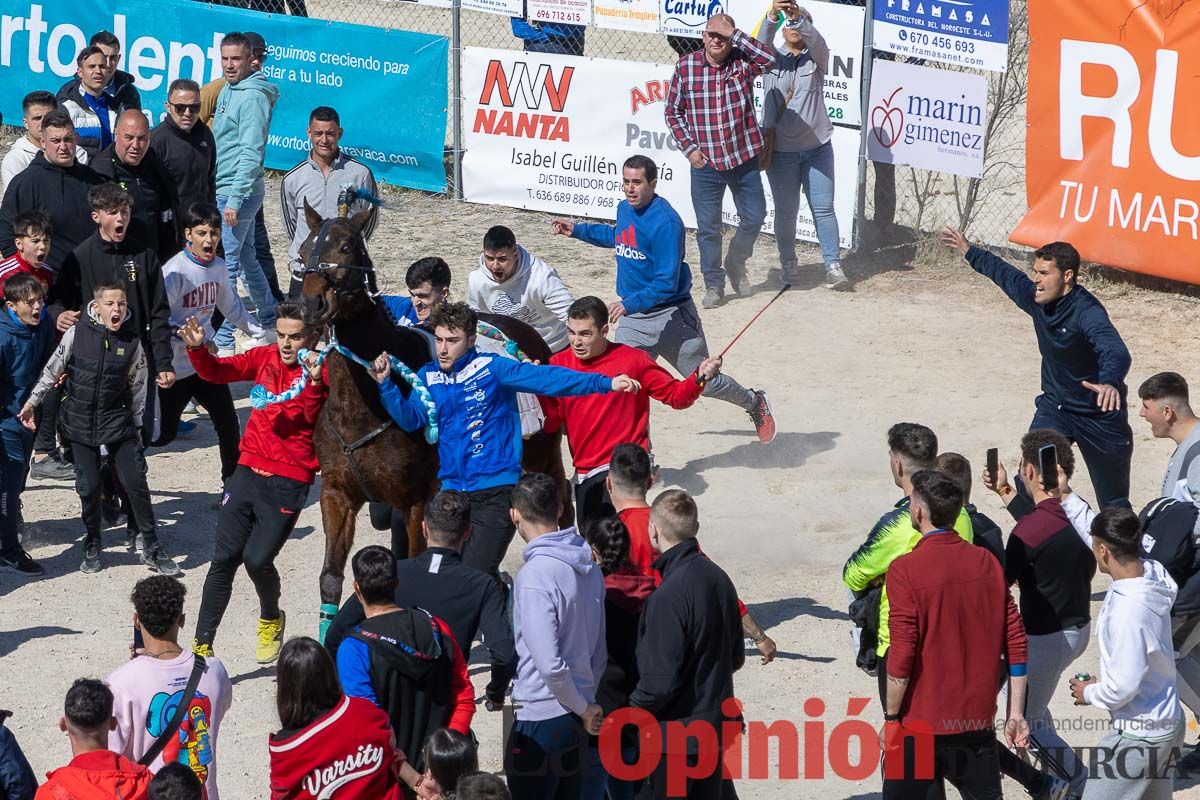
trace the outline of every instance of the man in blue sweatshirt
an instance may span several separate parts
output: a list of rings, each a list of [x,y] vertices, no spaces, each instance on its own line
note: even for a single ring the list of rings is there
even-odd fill
[[[1079,446],[1100,507],[1129,507],[1130,466],[1133,444],[1127,412],[1125,379],[1131,364],[1131,355],[1100,301],[1077,283],[1080,257],[1074,246],[1064,242],[1052,242],[1035,251],[1031,276],[979,247],[972,246],[961,231],[947,227],[938,237],[943,245],[962,254],[973,269],[994,281],[1018,307],[1031,317],[1042,358],[1041,388],[1030,430],[1047,428],[1060,432]]]
[[[270,333],[275,324],[275,299],[257,255],[255,235],[255,218],[264,200],[264,159],[273,106],[279,95],[278,89],[266,79],[262,72],[252,70],[252,43],[244,33],[230,33],[223,38],[220,49],[225,86],[218,97],[212,127],[217,149],[216,199],[223,216],[222,242],[231,286],[236,290],[239,274],[245,283],[262,327]],[[226,321],[214,337],[219,350],[229,352],[234,349],[234,327]]]
[[[602,223],[574,223],[560,218],[552,221],[556,233],[578,239],[600,247],[615,249],[617,266],[616,287],[619,299],[608,305],[610,325],[620,321],[613,341],[642,349],[657,358],[661,356],[685,377],[697,371],[700,363],[709,357],[709,350],[695,304],[691,298],[692,279],[689,265],[683,260],[685,249],[685,226],[669,202],[656,194],[657,164],[645,155],[635,155],[626,160],[623,167],[623,189],[626,199],[617,205],[616,226]],[[777,431],[766,391],[743,388],[735,379],[723,372],[705,383],[703,395],[738,405],[748,412],[761,443],[773,441]]]
[[[462,551],[463,564],[495,576],[515,531],[509,511],[510,494],[521,475],[522,439],[516,393],[523,392],[552,396],[574,396],[618,391],[637,392],[641,384],[625,375],[611,377],[550,366],[540,366],[477,351],[475,345],[478,317],[464,302],[438,305],[428,319],[436,338],[436,358],[416,372],[432,396],[438,423],[439,479],[443,490],[465,491],[470,501],[472,531]],[[399,427],[408,432],[423,430],[429,422],[429,409],[417,393],[390,380],[391,369],[388,352],[377,357],[371,374],[379,383],[382,404]]]
[[[513,692],[515,719],[507,745],[504,764],[509,788],[514,798],[580,797],[585,734],[598,735],[603,712],[596,702],[596,690],[607,664],[603,574],[593,560],[590,548],[573,527],[560,531],[557,520],[562,505],[556,481],[545,474],[533,473],[522,476],[511,493],[512,519],[525,543],[523,566],[515,578],[513,612],[518,667]]]

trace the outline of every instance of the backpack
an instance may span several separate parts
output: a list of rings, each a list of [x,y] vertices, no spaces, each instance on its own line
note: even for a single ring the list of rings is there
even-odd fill
[[[1160,562],[1178,585],[1178,594],[1171,613],[1175,616],[1200,611],[1200,582],[1197,578],[1200,561],[1194,534],[1196,523],[1200,510],[1192,503],[1170,498],[1159,498],[1146,506],[1139,515],[1142,530],[1141,549],[1143,557]]]

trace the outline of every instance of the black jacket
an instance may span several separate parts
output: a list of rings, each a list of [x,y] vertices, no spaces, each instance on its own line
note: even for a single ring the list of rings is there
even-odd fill
[[[643,611],[637,646],[638,683],[630,698],[630,705],[650,712],[660,722],[700,719],[718,726],[725,718],[720,708],[723,701],[734,696],[733,674],[744,665],[745,652],[736,591],[728,576],[702,552],[694,538],[671,547],[653,563],[662,576],[662,583],[650,596]]]
[[[13,225],[18,214],[39,209],[50,216],[55,229],[46,263],[59,270],[71,251],[96,231],[87,197],[89,189],[96,184],[103,183],[104,179],[88,166],[76,163],[71,168],[63,168],[47,161],[42,153],[38,153],[28,167],[10,181],[0,205],[0,254],[10,257],[15,251]]]
[[[164,263],[182,249],[181,233],[177,227],[175,210],[177,203],[173,182],[152,149],[147,152],[139,165],[133,166],[120,161],[115,152],[115,146],[111,145],[99,153],[90,164],[98,174],[118,183],[132,195],[134,201],[128,235],[145,244],[158,255],[160,263]]]
[[[96,233],[73,250],[59,271],[48,300],[48,310],[54,319],[63,311],[82,310],[92,299],[95,285],[119,280],[126,285],[132,324],[147,352],[147,361],[151,373],[171,371],[173,355],[169,305],[166,297],[160,263],[154,253],[128,237],[121,243],[107,242]]]
[[[424,607],[448,625],[466,660],[470,663],[470,650],[477,633],[481,633],[483,643],[489,653],[491,679],[486,690],[487,698],[501,703],[516,670],[516,652],[510,618],[506,610],[504,591],[494,579],[463,563],[459,553],[449,548],[431,547],[418,557],[398,561],[399,582],[395,602],[402,608]],[[341,608],[330,625],[325,638],[325,646],[335,658],[338,647],[347,634],[366,618],[361,604],[353,594]]]
[[[109,94],[111,99],[110,106],[118,114],[128,109],[142,109],[140,94],[135,85],[133,76],[128,72],[121,70],[116,70],[109,86],[105,88],[105,93]],[[77,96],[81,80],[77,77],[67,82],[57,91],[56,99],[61,106],[63,101]]]
[[[995,522],[985,514],[977,510],[973,504],[967,504],[966,509],[973,528],[973,543],[986,549],[996,558],[1002,569],[1005,565],[1005,544],[1001,530]]]
[[[130,376],[140,355],[140,344],[135,330],[128,320],[117,332],[111,332],[97,320],[86,313],[74,327],[74,342],[67,366],[67,392],[58,416],[66,440],[95,447],[127,440],[135,437]]]
[[[168,116],[150,132],[150,148],[170,178],[175,191],[175,218],[180,228],[188,208],[195,203],[216,204],[215,180],[216,176],[216,147],[212,131],[200,120],[190,132],[184,132]]]

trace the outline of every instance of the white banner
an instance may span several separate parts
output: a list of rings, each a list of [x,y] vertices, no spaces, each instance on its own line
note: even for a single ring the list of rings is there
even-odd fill
[[[725,7],[723,0],[658,0],[660,4],[660,33],[669,35],[699,38],[709,18],[715,14],[724,13]]]
[[[592,10],[590,0],[527,0],[527,18],[530,22],[571,24],[578,25],[589,25],[592,21]]]
[[[621,193],[621,166],[627,157],[640,153],[653,158],[659,166],[658,193],[669,200],[689,227],[696,227],[690,194],[691,167],[671,136],[664,117],[665,97],[673,67],[664,65],[466,47],[463,56],[463,109],[466,151],[463,158],[463,189],[467,201],[552,212],[564,215],[613,220]],[[835,204],[844,245],[850,243],[859,133],[849,129],[836,129],[834,139],[837,180]],[[807,208],[802,206],[798,238],[816,240]]]
[[[512,17],[524,17],[524,10],[522,0],[461,0],[461,9],[470,10]]]
[[[659,33],[659,11],[662,0],[594,0],[593,5],[594,22],[596,27],[650,33]]]
[[[874,161],[899,164],[971,177],[982,177],[984,156],[983,142],[987,104],[987,79],[980,75],[936,69],[904,63],[876,59],[873,64],[869,117],[865,122],[868,157]]]

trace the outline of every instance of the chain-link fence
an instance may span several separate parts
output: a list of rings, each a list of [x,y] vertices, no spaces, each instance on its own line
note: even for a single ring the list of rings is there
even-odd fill
[[[973,240],[992,246],[1009,245],[1007,237],[1026,209],[1024,186],[1025,114],[1028,43],[1026,0],[1011,0],[1009,66],[1005,73],[988,73],[989,91],[985,167],[982,179],[967,178],[904,166],[868,165],[859,221],[863,249],[879,249],[927,239],[932,231],[946,224],[964,228]],[[455,40],[452,10],[398,0],[307,0],[307,13],[318,18],[449,36],[452,50],[470,46],[521,49],[524,42],[514,34],[509,17],[468,10],[460,11],[459,36]],[[673,63],[681,53],[700,45],[698,40],[588,26],[578,40],[567,42],[568,47],[588,56],[640,62]],[[838,180],[855,180],[857,176],[838,176]],[[955,69],[938,63],[937,68]]]

